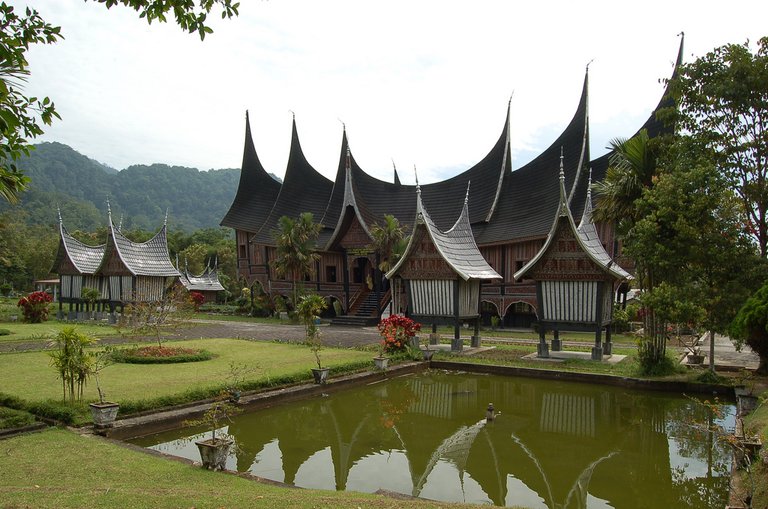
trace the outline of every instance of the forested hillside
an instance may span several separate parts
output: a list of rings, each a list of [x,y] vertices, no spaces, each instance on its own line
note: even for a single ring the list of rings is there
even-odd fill
[[[196,169],[159,164],[131,166],[121,171],[116,170],[84,156],[66,145],[55,143],[40,143],[28,158],[20,162],[19,166],[31,180],[28,192],[22,194],[20,207],[24,212],[25,221],[31,225],[50,225],[57,221],[55,206],[60,205],[67,228],[91,231],[106,225],[106,207],[109,200],[115,222],[123,216],[123,226],[132,229],[156,230],[162,223],[168,209],[170,227],[188,232],[203,228],[217,227],[234,199],[239,179],[239,169],[200,171]],[[0,202],[0,213],[11,208],[6,202]]]

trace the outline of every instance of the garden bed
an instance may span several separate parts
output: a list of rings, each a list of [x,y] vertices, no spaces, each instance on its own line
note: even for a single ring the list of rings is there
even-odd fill
[[[207,350],[196,348],[173,347],[161,346],[143,346],[126,349],[121,349],[115,350],[112,354],[112,358],[115,362],[137,364],[164,364],[177,363],[196,362],[209,360],[213,358],[214,354]]]

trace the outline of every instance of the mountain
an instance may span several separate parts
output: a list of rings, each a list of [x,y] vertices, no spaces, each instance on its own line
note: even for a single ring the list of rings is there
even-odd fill
[[[82,155],[67,145],[54,142],[38,144],[29,157],[19,162],[19,166],[31,180],[28,191],[22,195],[20,204],[14,207],[0,201],[0,212],[19,207],[26,213],[28,224],[51,224],[57,221],[57,204],[61,209],[65,225],[71,230],[79,229],[92,231],[107,224],[107,199],[116,223],[123,217],[123,227],[156,230],[163,224],[167,210],[169,227],[189,232],[203,228],[218,227],[235,196],[240,176],[240,169],[227,169],[204,171],[191,168],[160,164],[131,166],[120,171]]]

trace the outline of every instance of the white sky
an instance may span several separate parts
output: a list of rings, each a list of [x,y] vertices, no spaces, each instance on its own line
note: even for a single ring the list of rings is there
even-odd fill
[[[679,45],[678,32],[685,31],[686,62],[724,43],[754,41],[767,34],[768,2],[733,0],[728,2],[651,0],[640,2],[600,1],[432,1],[242,0],[239,17],[224,22],[214,15],[214,32],[201,42],[198,36],[184,33],[173,23],[148,25],[130,9],[74,0],[10,1],[18,7],[33,5],[47,21],[61,26],[65,39],[54,45],[34,47],[30,52],[31,75],[26,92],[51,97],[62,117],[38,141],[59,141],[92,158],[121,170],[132,164],[162,163],[208,169],[241,166],[245,110],[249,110],[255,146],[265,169],[283,176],[290,142],[291,111],[295,112],[303,151],[316,170],[333,179],[338,162],[343,120],[354,156],[364,170],[382,179],[392,180],[392,159],[404,183],[412,183],[415,164],[422,184],[455,175],[482,159],[500,136],[511,92],[513,168],[518,168],[552,143],[573,115],[580,94],[586,64],[590,61],[591,154],[600,155],[610,138],[633,135],[659,101],[663,88],[658,79],[670,76]]]

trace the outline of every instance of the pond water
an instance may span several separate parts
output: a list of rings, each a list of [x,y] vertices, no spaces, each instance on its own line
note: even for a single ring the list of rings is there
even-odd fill
[[[373,492],[382,489],[436,500],[542,508],[723,508],[727,501],[730,452],[698,423],[716,422],[732,430],[735,410],[732,405],[722,405],[722,416],[708,415],[708,410],[690,398],[593,385],[487,375],[430,371],[280,405],[236,417],[224,430],[235,438],[239,449],[228,458],[227,468],[302,487]],[[136,444],[199,461],[194,439],[202,430],[187,428],[131,440]],[[498,414],[494,421],[485,422],[487,403],[492,402]]]

